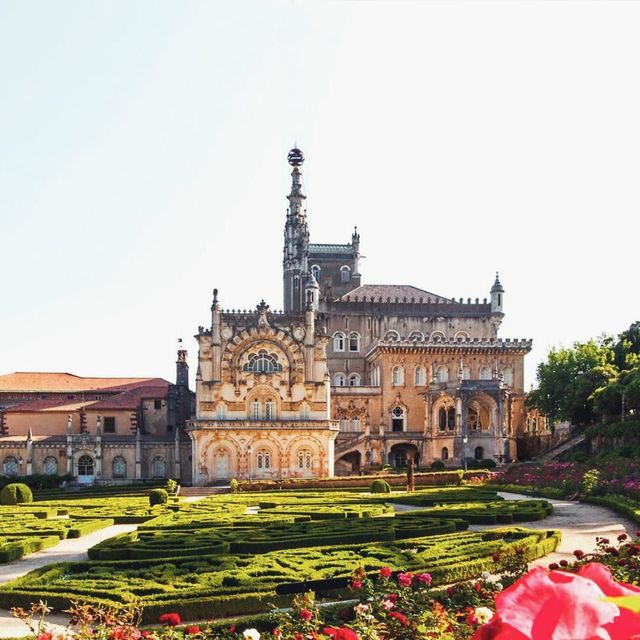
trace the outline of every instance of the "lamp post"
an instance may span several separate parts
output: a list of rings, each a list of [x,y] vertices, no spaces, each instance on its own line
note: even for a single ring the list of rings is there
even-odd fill
[[[249,484],[251,484],[252,480],[252,466],[251,457],[253,450],[251,445],[249,445],[247,449],[248,457],[248,474]]]

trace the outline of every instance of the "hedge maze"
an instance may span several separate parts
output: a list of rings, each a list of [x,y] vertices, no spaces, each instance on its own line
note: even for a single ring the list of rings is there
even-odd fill
[[[87,562],[53,564],[32,572],[0,588],[0,607],[24,606],[41,599],[59,610],[75,600],[114,604],[142,604],[146,621],[153,623],[161,612],[178,611],[186,619],[221,617],[266,611],[273,605],[288,605],[291,593],[311,588],[339,598],[344,592],[349,574],[359,565],[371,573],[386,565],[394,570],[429,571],[438,585],[475,577],[485,570],[498,570],[491,556],[499,551],[503,558],[518,550],[531,559],[545,555],[558,546],[558,532],[509,528],[469,532],[469,523],[508,524],[544,519],[552,507],[544,501],[503,501],[493,492],[464,486],[423,490],[412,494],[366,494],[349,491],[317,491],[219,495],[189,503],[172,502],[150,508],[147,498],[93,498],[86,501],[35,503],[19,510],[21,522],[42,525],[33,529],[34,540],[50,541],[56,534],[46,525],[66,521],[49,517],[52,512],[67,512],[67,536],[72,527],[92,526],[99,522],[140,522],[137,531],[117,536],[92,547]],[[416,510],[395,512],[392,502],[416,505]],[[0,528],[0,536],[9,535]]]

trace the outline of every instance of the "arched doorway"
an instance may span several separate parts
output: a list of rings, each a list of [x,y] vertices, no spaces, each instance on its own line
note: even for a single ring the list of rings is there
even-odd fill
[[[482,446],[476,446],[474,452],[474,458],[476,461],[483,460],[484,458],[484,450]]]
[[[221,448],[216,451],[214,462],[214,476],[215,480],[228,480],[230,476],[230,456],[228,450]]]
[[[86,454],[79,457],[77,464],[77,480],[79,483],[90,484],[94,482],[94,459],[89,455]]]
[[[402,468],[407,466],[410,459],[414,460],[414,466],[418,466],[419,462],[419,455],[417,447],[415,445],[404,443],[406,444],[397,444],[392,446],[389,455],[389,464],[394,468]]]

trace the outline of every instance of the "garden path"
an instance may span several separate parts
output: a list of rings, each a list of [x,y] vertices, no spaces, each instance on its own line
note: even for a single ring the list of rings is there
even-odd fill
[[[55,546],[0,566],[0,583],[4,583],[22,576],[31,571],[51,563],[64,562],[82,561],[87,559],[87,550],[102,541],[119,534],[134,531],[138,526],[134,524],[127,525],[113,525],[78,538],[62,540]],[[9,611],[0,609],[0,638],[17,637],[27,634],[27,627],[20,621],[12,617]],[[63,623],[68,617],[61,615],[59,616],[47,616],[52,621]]]

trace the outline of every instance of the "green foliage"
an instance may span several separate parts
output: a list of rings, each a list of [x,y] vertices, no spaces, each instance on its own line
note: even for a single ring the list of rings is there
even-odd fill
[[[391,488],[389,483],[382,479],[375,479],[370,485],[369,489],[370,493],[391,493]]]
[[[240,487],[237,479],[234,478],[230,480],[230,490],[232,494],[236,494],[239,493]]]
[[[432,470],[436,470],[440,471],[445,469],[445,464],[440,460],[435,460],[431,463],[430,467]]]
[[[166,490],[162,489],[152,489],[149,493],[149,503],[152,507],[156,505],[163,505],[167,503],[168,499],[168,494]]]
[[[24,503],[29,503],[33,502],[33,495],[31,489],[26,484],[20,483],[12,483],[5,486],[0,492],[0,504],[5,505],[14,505]]]
[[[177,492],[179,485],[177,481],[173,479],[167,479],[166,483],[165,488],[168,494],[172,494],[173,496]]]
[[[594,410],[592,396],[596,390],[612,382],[618,373],[614,363],[615,357],[611,338],[603,337],[598,340],[591,340],[585,343],[576,342],[571,348],[552,349],[549,353],[547,361],[539,364],[537,371],[538,388],[529,394],[528,403],[548,416],[551,421],[567,420],[577,425],[587,425],[593,423],[596,415]]]

